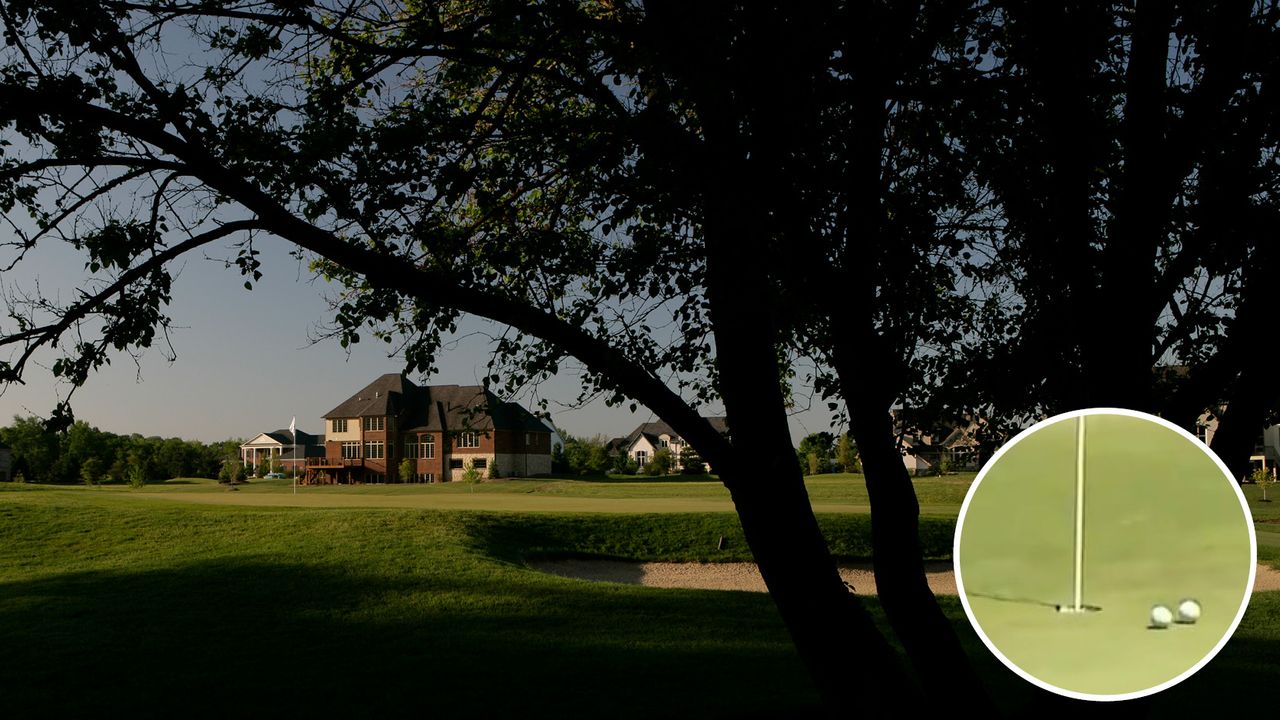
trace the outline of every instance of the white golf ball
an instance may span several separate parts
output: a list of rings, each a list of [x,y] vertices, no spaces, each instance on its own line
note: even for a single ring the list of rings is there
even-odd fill
[[[1188,598],[1180,601],[1177,607],[1177,621],[1180,623],[1193,623],[1197,621],[1201,614],[1201,607],[1197,601],[1193,599]]]
[[[1162,628],[1168,627],[1174,620],[1173,612],[1166,606],[1162,605],[1156,605],[1152,607],[1150,617],[1151,627]]]

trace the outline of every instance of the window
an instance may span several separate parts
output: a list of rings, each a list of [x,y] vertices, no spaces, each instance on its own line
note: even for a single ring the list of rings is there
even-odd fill
[[[478,448],[480,447],[478,434],[474,432],[464,432],[459,434],[457,448]]]
[[[385,430],[385,417],[378,416],[376,417],[365,417],[363,427],[364,431],[380,431]]]
[[[357,442],[342,442],[342,457],[348,459],[356,459],[360,458],[360,444]]]
[[[642,466],[646,464],[648,457],[647,451],[639,450],[641,451],[636,451],[636,460],[638,464]]]
[[[450,469],[463,469],[463,460],[461,459],[455,458],[450,460]]]
[[[384,443],[379,441],[377,442],[365,442],[365,458],[370,459],[382,459],[385,457],[384,452]]]
[[[430,459],[434,458],[434,440],[429,436],[425,436],[420,439],[410,438],[405,441],[405,457],[411,459]]]
[[[473,468],[479,470],[486,469],[487,465],[487,459],[483,458],[480,458],[473,460]]]
[[[537,444],[537,437],[535,433],[526,433],[525,438],[525,446],[533,446]]]
[[[434,473],[416,473],[413,477],[413,482],[422,483],[435,483],[435,477]]]
[[[385,473],[369,473],[369,482],[380,484],[385,483]]]
[[[337,433],[343,433],[347,432],[347,419],[344,418],[340,419],[333,419],[331,422],[332,432]]]
[[[666,448],[669,446],[667,440],[663,439],[664,440],[660,440],[660,445],[662,448]]]

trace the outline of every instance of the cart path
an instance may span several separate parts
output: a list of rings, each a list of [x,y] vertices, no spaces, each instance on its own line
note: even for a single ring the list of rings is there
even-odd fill
[[[593,581],[612,582],[667,588],[729,590],[765,592],[766,588],[755,563],[646,563],[606,560],[544,560],[529,562],[530,567],[536,570],[564,577]],[[957,591],[952,564],[948,562],[926,563],[926,574],[931,589],[937,594],[956,595]],[[874,576],[869,564],[842,564],[839,571],[842,577],[858,594],[875,594]],[[1259,563],[1253,592],[1280,590],[1280,571]]]

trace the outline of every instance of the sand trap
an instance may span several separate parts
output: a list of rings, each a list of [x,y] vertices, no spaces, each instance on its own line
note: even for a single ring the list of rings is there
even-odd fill
[[[622,583],[667,588],[730,590],[765,592],[766,588],[757,568],[753,563],[644,563],[604,560],[548,560],[529,562],[530,568],[559,576],[593,581]],[[930,587],[937,594],[956,595],[957,591],[951,563],[926,563],[926,574]],[[875,594],[875,581],[870,565],[840,565],[841,577],[860,594]],[[1258,564],[1254,592],[1280,590],[1280,571]]]

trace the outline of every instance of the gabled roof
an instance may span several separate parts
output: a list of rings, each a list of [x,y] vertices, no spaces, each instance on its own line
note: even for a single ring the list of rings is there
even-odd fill
[[[324,418],[356,418],[368,416],[399,416],[406,432],[437,432],[467,430],[486,431],[497,429],[536,432],[552,432],[548,426],[519,404],[503,401],[482,386],[436,385],[420,387],[400,374],[385,374],[327,413]]]
[[[389,373],[381,376],[336,407],[321,417],[326,418],[354,418],[372,416],[398,415],[403,409],[420,404],[415,402],[422,389],[399,373]]]
[[[653,445],[657,446],[660,435],[679,436],[667,422],[658,421],[654,422],[643,423],[634,430],[624,439],[619,438],[614,440],[610,444],[618,440],[624,440],[626,449],[630,449],[639,438],[643,436]],[[715,430],[723,435],[729,432],[726,417],[708,417],[702,418],[710,423]]]
[[[259,434],[243,445],[249,445],[260,438],[266,437],[271,439],[282,445],[291,446],[294,444],[294,439],[288,428],[285,428]],[[298,445],[324,445],[324,435],[314,435],[301,430],[296,431]]]

